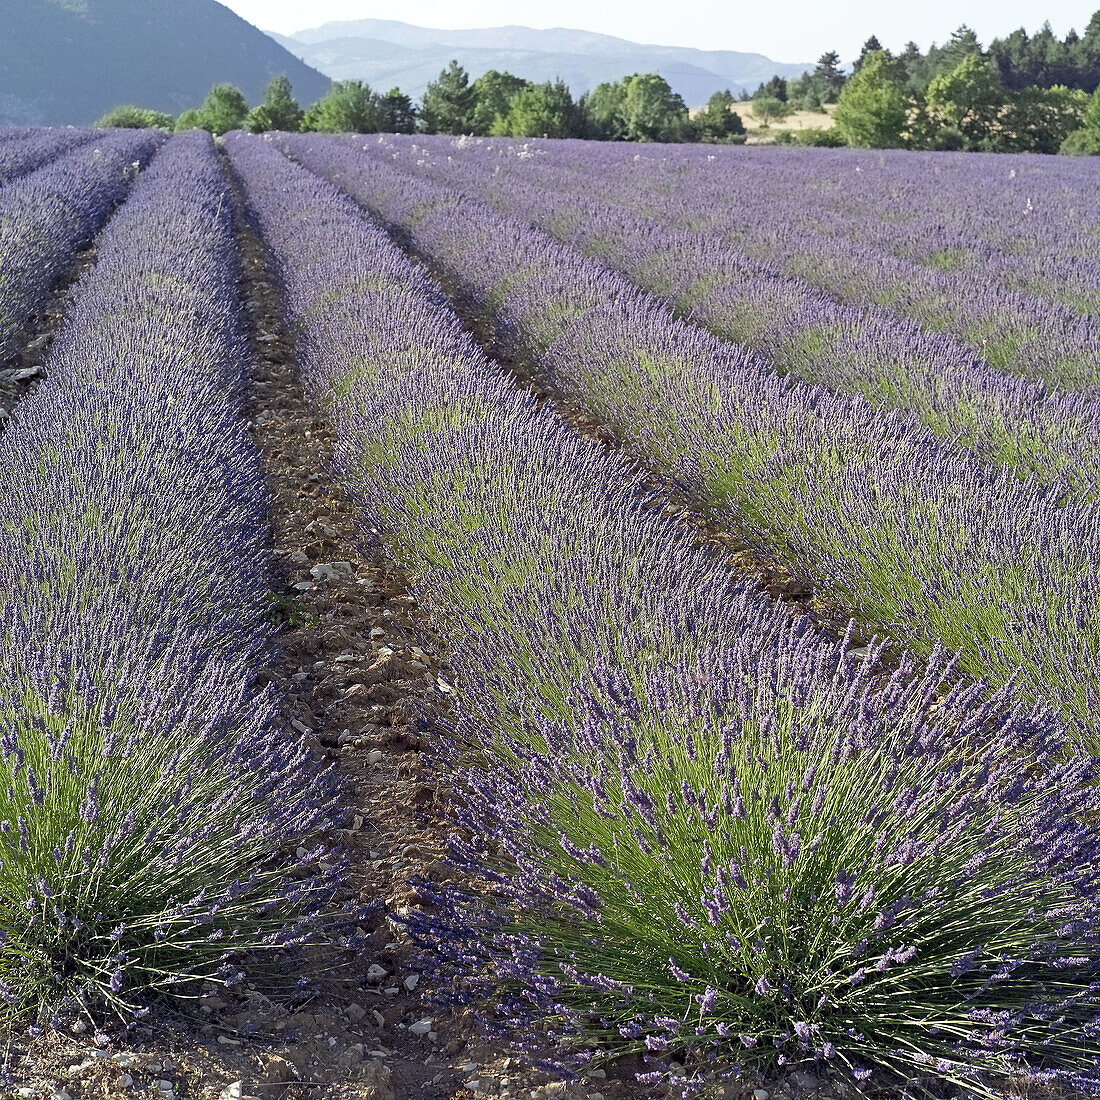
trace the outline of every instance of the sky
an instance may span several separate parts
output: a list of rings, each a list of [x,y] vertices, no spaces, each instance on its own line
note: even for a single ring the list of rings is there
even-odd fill
[[[924,50],[934,41],[943,42],[961,22],[974,27],[983,43],[1023,25],[1031,33],[1047,18],[1060,38],[1072,27],[1082,31],[1100,0],[1077,3],[1064,0],[930,0],[885,4],[878,0],[791,0],[770,4],[724,0],[527,0],[404,0],[399,6],[363,0],[220,0],[243,17],[263,29],[288,34],[333,20],[388,18],[423,26],[457,29],[517,24],[534,28],[565,27],[606,33],[638,42],[762,53],[774,61],[797,63],[814,60],[826,50],[836,49],[846,63],[858,55],[861,43],[875,33],[884,46],[898,51],[911,38]]]

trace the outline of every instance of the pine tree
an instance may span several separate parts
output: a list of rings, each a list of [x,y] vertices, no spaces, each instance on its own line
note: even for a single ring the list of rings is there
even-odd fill
[[[476,93],[469,83],[468,72],[453,59],[448,68],[442,71],[436,81],[429,84],[424,93],[420,110],[420,127],[425,133],[462,134],[472,132],[473,113],[476,102]]]

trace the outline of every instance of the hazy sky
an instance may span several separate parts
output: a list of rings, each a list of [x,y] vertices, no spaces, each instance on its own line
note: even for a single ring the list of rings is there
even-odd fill
[[[719,0],[557,0],[550,2],[518,2],[506,0],[405,0],[398,5],[361,0],[222,0],[226,5],[261,28],[287,34],[336,19],[389,18],[423,26],[469,28],[516,24],[539,28],[566,27],[598,31],[645,43],[760,52],[779,62],[811,61],[829,48],[837,49],[846,62],[857,56],[861,43],[873,32],[887,48],[898,49],[911,38],[924,49],[934,40],[942,42],[963,21],[975,28],[983,42],[1023,25],[1031,32],[1047,17],[1060,37],[1072,26],[1081,32],[1100,0],[1077,3],[1059,0],[923,0],[919,3],[882,4],[881,0],[788,0],[772,3]]]

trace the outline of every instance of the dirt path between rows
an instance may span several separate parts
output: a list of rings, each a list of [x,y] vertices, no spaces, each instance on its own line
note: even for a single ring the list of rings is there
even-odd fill
[[[6,428],[16,405],[35,388],[45,373],[44,368],[51,346],[71,302],[76,282],[95,264],[97,251],[94,243],[76,253],[68,270],[51,292],[45,304],[19,328],[18,333],[22,346],[18,352],[0,360],[0,433]]]

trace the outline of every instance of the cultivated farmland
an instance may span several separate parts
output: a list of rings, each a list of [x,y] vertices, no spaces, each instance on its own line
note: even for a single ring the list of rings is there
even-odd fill
[[[420,137],[0,130],[0,759],[0,1018],[11,1037],[1,1087],[176,1096],[530,1097],[1091,1095],[1100,1088],[1100,170],[1073,158]]]

